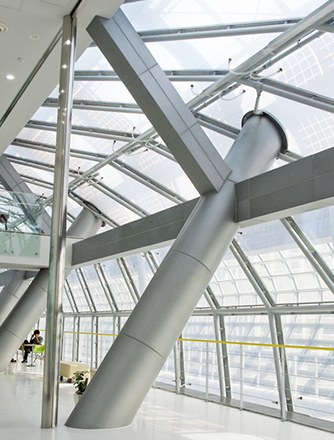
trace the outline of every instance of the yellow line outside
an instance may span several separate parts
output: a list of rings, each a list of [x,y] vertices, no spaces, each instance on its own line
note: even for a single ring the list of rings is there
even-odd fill
[[[210,340],[188,339],[180,338],[179,341],[190,342],[214,343],[219,344],[241,345],[252,346],[272,347],[285,348],[306,349],[315,350],[334,351],[334,348],[328,347],[312,347],[308,346],[290,345],[268,344],[241,342],[224,341]],[[115,334],[100,333],[80,332],[64,331],[61,333],[78,334],[86,335],[109,336],[116,337],[119,335]]]

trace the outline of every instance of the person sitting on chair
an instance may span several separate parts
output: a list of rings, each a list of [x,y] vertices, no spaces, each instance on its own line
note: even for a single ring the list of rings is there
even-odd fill
[[[24,344],[29,344],[42,345],[43,339],[44,338],[40,336],[40,332],[39,330],[35,330],[31,338],[29,343],[28,340],[24,340]],[[22,363],[27,363],[28,356],[31,351],[32,351],[33,347],[29,346],[25,346],[24,350],[24,354],[23,358]]]
[[[8,216],[2,213],[0,215],[0,223],[6,224],[5,225],[5,230],[8,230],[8,225],[7,227],[8,220]]]

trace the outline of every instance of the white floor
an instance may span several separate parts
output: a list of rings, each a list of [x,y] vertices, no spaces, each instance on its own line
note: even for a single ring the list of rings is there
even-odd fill
[[[146,398],[131,426],[112,430],[81,430],[68,428],[63,425],[73,408],[73,384],[60,383],[59,414],[59,423],[56,429],[40,429],[42,390],[42,368],[39,364],[34,368],[30,368],[25,364],[18,363],[9,365],[7,373],[0,375],[0,440],[20,439],[31,440],[156,440],[255,440],[263,439],[270,440],[334,440],[334,435],[288,422],[282,422],[276,419],[230,408],[192,398],[177,395],[168,392],[152,389]]]

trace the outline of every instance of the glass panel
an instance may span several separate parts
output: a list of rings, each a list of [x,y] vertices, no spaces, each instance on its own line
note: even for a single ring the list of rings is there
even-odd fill
[[[0,191],[0,223],[1,227],[0,234],[0,253],[6,255],[28,257],[37,257],[40,253],[40,237],[42,222],[43,202],[41,198],[33,194],[22,193],[16,192]]]
[[[106,317],[99,317],[98,320],[99,329],[98,344],[98,364],[99,366],[115,339],[115,336],[112,336],[115,334],[116,326],[114,326],[114,320],[117,318],[110,316]]]
[[[84,292],[83,292],[75,270],[73,270],[69,275],[67,278],[75,301],[77,305],[79,312],[90,311],[90,309],[85,297]]]
[[[92,360],[91,359],[91,353],[92,335],[91,337],[92,329],[92,317],[84,318],[86,317],[80,317],[79,344],[78,361],[86,364],[91,365]]]
[[[67,360],[72,361],[73,359],[73,347],[74,333],[73,335],[74,327],[74,318],[72,317],[66,317],[65,315],[64,320],[64,328],[63,339],[62,360]]]
[[[334,388],[333,384],[334,370],[334,354],[333,347],[334,323],[332,315],[300,315],[298,316],[282,316],[282,322],[285,341],[286,345],[301,346],[301,348],[291,348],[287,349],[287,359],[293,399],[294,411],[298,413],[306,414],[311,417],[315,417],[327,420],[334,421]],[[327,347],[331,350],[316,350],[308,347]]]
[[[126,263],[131,275],[134,282],[140,295],[143,293],[153,276],[153,273],[144,254],[139,254],[131,256],[125,258]]]
[[[172,350],[167,358],[156,379],[156,381],[162,384],[166,387],[167,385],[167,389],[171,389],[175,390],[175,368],[174,353],[174,349],[172,349]]]
[[[250,282],[234,257],[229,250],[223,259],[209,284],[221,306],[240,306],[262,304],[259,298]]]
[[[69,313],[73,312],[71,305],[71,303],[68,297],[69,293],[67,291],[65,287],[63,294],[63,312],[66,313],[68,312]]]
[[[272,348],[260,346],[249,346],[245,345],[243,348],[243,360],[244,364],[243,377],[243,400],[249,402],[267,406],[277,409],[278,396],[275,367]],[[225,316],[225,324],[227,337],[227,341],[236,342],[247,342],[259,344],[271,344],[271,339],[269,325],[267,316]],[[229,359],[232,393],[233,398],[240,399],[240,368],[241,364],[240,347],[238,344],[228,344],[227,347]]]
[[[185,377],[186,384],[185,388],[190,391],[195,391],[206,392],[206,373],[209,377],[209,392],[214,394],[219,395],[219,378],[218,373],[216,347],[214,343],[207,344],[199,341],[183,341]],[[188,339],[215,340],[213,321],[213,317],[191,317],[182,333],[182,338]]]
[[[87,283],[89,287],[90,294],[95,306],[97,311],[109,311],[110,308],[105,292],[104,292],[97,274],[95,268],[91,266],[83,267],[82,270]]]
[[[129,291],[119,267],[116,260],[111,260],[113,261],[106,262],[102,265],[105,271],[106,277],[118,307],[121,310],[132,310],[134,306],[134,302]]]

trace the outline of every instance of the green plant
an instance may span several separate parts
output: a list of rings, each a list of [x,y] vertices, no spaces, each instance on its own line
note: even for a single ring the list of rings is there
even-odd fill
[[[76,393],[79,394],[83,394],[83,393],[86,389],[87,388],[88,380],[87,378],[84,378],[84,375],[89,372],[87,371],[76,371],[74,374],[73,378],[74,380],[73,382],[76,389]]]

